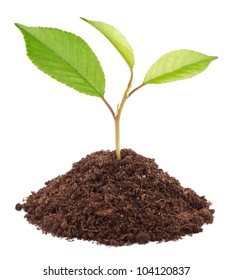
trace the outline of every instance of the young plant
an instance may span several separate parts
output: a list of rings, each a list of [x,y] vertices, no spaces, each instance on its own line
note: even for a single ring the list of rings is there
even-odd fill
[[[132,89],[133,75],[133,68],[135,63],[133,50],[125,37],[114,27],[103,22],[93,21],[81,18],[102,33],[113,45],[123,58],[128,66],[130,71],[130,78],[121,101],[117,107],[116,111],[114,111],[104,96],[105,92],[105,78],[103,70],[97,57],[87,43],[80,37],[68,32],[53,28],[41,27],[29,27],[19,24],[15,24],[23,34],[27,50],[27,55],[36,66],[45,73],[60,82],[84,94],[101,98],[111,113],[115,124],[115,143],[117,160],[121,160],[120,147],[120,120],[122,111],[126,101],[138,90],[144,86],[150,84],[157,84],[166,83],[189,78],[199,74],[207,68],[211,61],[218,58],[215,56],[208,56],[198,52],[190,50],[176,50],[168,53],[159,58],[150,68],[147,72],[142,83],[136,87]]]

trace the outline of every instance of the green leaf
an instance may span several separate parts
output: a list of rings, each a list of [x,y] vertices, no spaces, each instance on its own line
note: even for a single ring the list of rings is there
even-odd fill
[[[146,74],[143,83],[146,84],[158,84],[176,81],[185,79],[190,78],[200,73],[206,69],[211,62],[218,58],[215,56],[208,56],[201,53],[189,50],[178,50],[170,52],[164,55],[154,63]]]
[[[18,24],[16,25],[22,33],[26,42],[27,54],[33,63],[42,71],[58,81],[78,91],[89,95],[103,98],[105,89],[105,77],[101,66],[96,56],[86,42],[76,35],[58,29],[42,27],[29,27]]]
[[[132,69],[134,65],[135,61],[134,60],[134,55],[132,47],[130,45],[124,35],[111,25],[101,22],[88,20],[84,18],[80,18],[85,21],[94,27],[104,35],[113,45],[121,55],[124,59],[128,65],[130,69]]]

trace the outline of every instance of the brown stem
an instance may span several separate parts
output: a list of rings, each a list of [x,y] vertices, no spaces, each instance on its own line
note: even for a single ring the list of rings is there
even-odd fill
[[[136,91],[144,86],[146,84],[142,84],[132,90],[128,95],[128,98]]]
[[[110,111],[113,117],[114,118],[115,118],[115,114],[112,108],[109,103],[108,103],[104,97],[102,99],[103,101],[106,105]]]

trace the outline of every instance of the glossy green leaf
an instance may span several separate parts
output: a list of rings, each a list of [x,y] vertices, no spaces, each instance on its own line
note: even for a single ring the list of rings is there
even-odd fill
[[[26,44],[27,54],[33,63],[42,71],[58,81],[78,91],[92,96],[103,97],[105,89],[105,77],[101,66],[96,56],[86,42],[76,35],[58,29],[42,27],[29,27],[18,24],[16,25],[22,33]]]
[[[93,21],[82,18],[81,19],[85,21],[94,27],[104,35],[114,46],[124,59],[130,68],[131,70],[133,67],[135,62],[134,59],[134,55],[132,47],[130,45],[124,35],[111,25],[101,22],[97,21]]]
[[[170,52],[164,55],[153,64],[147,73],[144,79],[143,84],[158,84],[176,81],[185,79],[190,78],[200,73],[206,69],[211,62],[218,58],[215,56],[208,56],[201,53],[189,50],[178,50]]]

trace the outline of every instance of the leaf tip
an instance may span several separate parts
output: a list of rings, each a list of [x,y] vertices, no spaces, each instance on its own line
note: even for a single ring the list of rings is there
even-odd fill
[[[15,26],[18,28],[20,28],[21,24],[17,23],[15,23]]]
[[[81,17],[80,18],[80,19],[86,22],[89,22],[89,20],[85,19],[87,18]]]
[[[23,25],[18,23],[15,23],[15,26],[21,31],[22,31],[24,27],[27,27]]]

